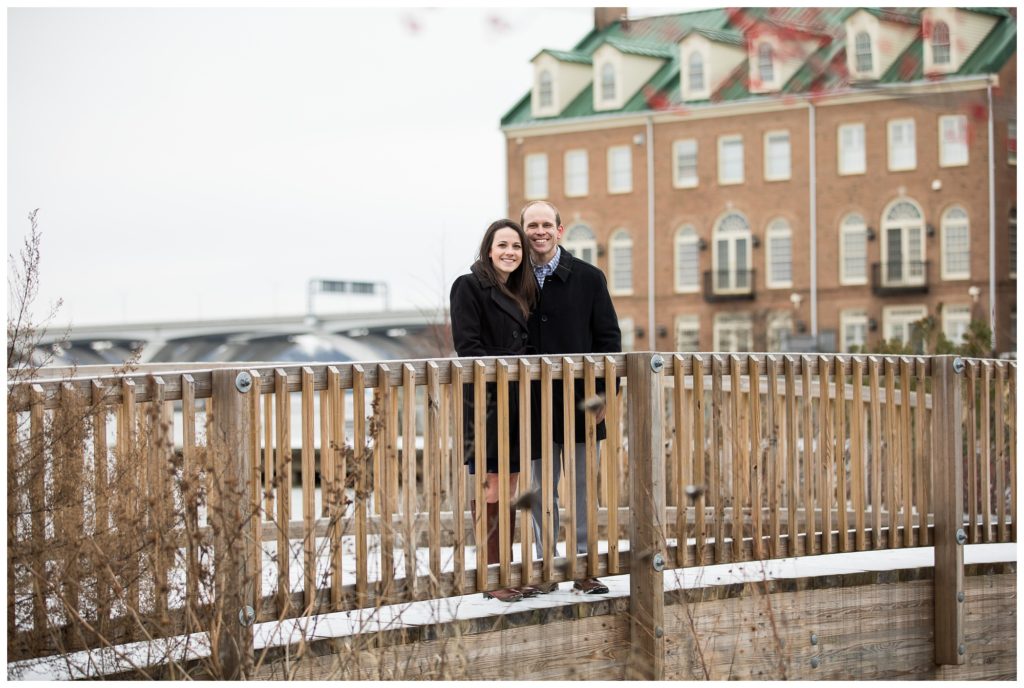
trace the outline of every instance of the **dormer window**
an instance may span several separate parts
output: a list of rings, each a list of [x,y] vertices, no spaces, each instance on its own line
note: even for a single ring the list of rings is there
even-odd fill
[[[689,91],[703,91],[705,87],[704,62],[703,58],[700,52],[695,50],[691,52],[688,58],[688,67]]]
[[[932,54],[932,60],[934,65],[948,65],[950,62],[950,44],[949,27],[944,21],[936,22],[932,30],[931,40]]]
[[[538,90],[539,106],[542,108],[550,108],[553,104],[553,83],[551,73],[547,69],[540,72],[538,79]]]
[[[761,43],[758,49],[758,70],[759,78],[762,84],[771,84],[774,80],[774,63],[772,46],[767,43]]]
[[[860,31],[855,38],[855,48],[856,68],[858,72],[871,72],[873,69],[873,63],[871,45],[871,38],[867,31]]]
[[[615,67],[610,63],[606,63],[602,66],[601,73],[601,97],[602,101],[614,101],[616,97],[616,88]]]

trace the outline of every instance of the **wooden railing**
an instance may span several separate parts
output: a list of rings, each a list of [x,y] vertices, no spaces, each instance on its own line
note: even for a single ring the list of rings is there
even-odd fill
[[[652,354],[627,355],[429,360],[136,372],[132,375],[39,379],[8,388],[8,634],[11,660],[197,631],[210,631],[219,660],[243,674],[252,654],[251,624],[404,601],[455,596],[504,586],[633,572],[634,623],[658,624],[662,568],[877,549],[936,545],[937,601],[940,566],[953,571],[963,543],[1016,541],[1016,364],[985,360],[921,357]],[[535,560],[528,508],[512,533],[508,508],[518,497],[501,490],[501,543],[517,542],[518,562],[502,547],[501,563],[487,567],[484,548],[467,549],[485,533],[467,514],[469,500],[483,501],[482,473],[473,478],[462,467],[464,384],[482,408],[486,383],[496,383],[499,417],[508,418],[509,389],[518,388],[520,427],[499,423],[499,447],[516,431],[524,444],[538,431],[549,445],[552,414],[565,414],[570,439],[572,412],[581,401],[574,379],[590,400],[602,378],[607,384],[607,436],[599,455],[594,414],[586,415],[587,504],[573,504],[569,479],[561,481],[565,556]],[[937,656],[955,663],[959,609],[936,614]],[[587,553],[576,555],[574,519],[585,508],[591,525]],[[653,633],[636,647],[640,663],[656,667],[660,642]],[[544,495],[552,492],[551,452],[540,459]],[[543,427],[530,428],[528,407],[539,403]],[[519,482],[523,494],[535,467],[525,460]],[[563,408],[552,408],[552,389],[563,390]],[[501,473],[508,475],[508,452],[501,452]],[[950,644],[952,656],[938,652],[941,639]],[[630,551],[619,551],[619,536],[630,542]],[[541,531],[553,538],[549,515]],[[955,598],[957,578],[945,585]]]

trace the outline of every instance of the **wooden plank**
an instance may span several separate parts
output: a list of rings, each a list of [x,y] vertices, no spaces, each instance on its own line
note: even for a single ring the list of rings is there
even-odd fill
[[[732,481],[731,520],[732,561],[740,561],[743,553],[743,517],[745,506],[746,483],[749,475],[749,449],[744,441],[743,432],[744,426],[741,416],[745,409],[744,396],[741,392],[740,356],[730,354],[731,412],[732,465],[729,473]]]
[[[474,387],[474,451],[475,470],[474,478],[476,510],[475,525],[476,585],[478,590],[486,590],[487,572],[487,528],[485,488],[486,464],[486,391],[484,377],[484,366],[479,360],[473,363]]]
[[[105,384],[93,380],[91,396],[93,428],[95,509],[94,520],[94,536],[104,551],[108,551],[111,544],[111,532],[109,461],[107,430],[107,420],[109,409],[104,399],[106,390]],[[104,633],[111,614],[111,600],[108,576],[103,573],[97,573],[96,580],[97,631]],[[9,451],[8,465],[21,466],[17,452],[16,436],[17,430],[14,414],[8,414]],[[183,441],[183,485],[194,487],[194,482],[189,480],[187,470],[190,460],[194,462],[194,453],[186,454]],[[187,497],[183,495],[185,519],[194,516],[194,512],[190,514]],[[194,551],[194,544],[189,541],[186,552],[186,578],[188,578],[189,548]],[[186,583],[186,604],[195,598],[189,597],[188,583]],[[13,595],[15,590],[10,580],[7,594]],[[9,522],[9,533],[13,538],[15,531]],[[9,576],[14,574],[9,560]],[[9,630],[15,626],[9,620]],[[21,494],[20,489],[14,494]],[[8,610],[13,613],[13,607]]]
[[[664,557],[665,488],[662,374],[651,369],[652,353],[627,354],[627,376],[629,388],[628,431],[630,442],[630,500],[631,508],[630,531],[631,552],[630,599],[630,649],[625,676],[626,680],[661,680],[664,676],[665,655],[663,571],[652,564],[655,557]]]
[[[712,414],[710,472],[710,495],[713,500],[713,514],[712,527],[714,535],[715,553],[715,563],[725,563],[725,524],[722,487],[720,477],[720,465],[722,461],[722,419],[723,401],[722,380],[724,376],[724,361],[721,355],[712,355]]]
[[[851,487],[851,499],[855,522],[855,551],[865,551],[865,536],[867,500],[865,498],[865,471],[866,465],[864,440],[865,434],[863,388],[863,362],[861,357],[854,357],[852,368],[853,401],[851,407],[852,417],[850,433],[851,446],[850,457]],[[923,391],[924,386],[918,388]]]
[[[899,363],[899,370],[901,390],[900,417],[900,428],[901,466],[903,495],[902,500],[903,508],[904,546],[909,547],[914,546],[913,537],[913,521],[912,516],[913,508],[911,446],[910,403],[909,405],[911,371],[909,359],[901,356]]]
[[[934,620],[935,664],[964,664],[965,658],[958,649],[964,644],[964,604],[957,600],[963,589],[963,546],[957,542],[957,533],[963,524],[963,476],[960,379],[954,369],[954,356],[943,356],[933,362],[933,397],[935,465],[935,616]]]
[[[608,477],[606,484],[607,488],[608,520],[607,530],[608,534],[608,572],[614,574],[620,571],[618,528],[618,512],[620,475],[619,470],[619,460],[622,450],[620,403],[622,391],[618,389],[618,368],[614,357],[606,355],[604,359],[604,365],[606,405],[606,424],[607,434],[604,467]]]
[[[118,484],[123,488],[133,483],[132,478],[137,475],[138,453],[138,435],[136,399],[136,387],[133,380],[122,380],[121,391],[122,399],[118,424],[117,466]],[[129,551],[122,581],[127,583],[127,599],[125,603],[132,609],[140,610],[139,559],[137,552]],[[124,523],[118,529],[119,534],[125,533],[129,538],[139,522],[141,511],[136,492],[124,490],[120,496],[119,513],[124,515]],[[33,503],[43,504],[41,491],[40,500]],[[210,472],[207,468],[208,477]]]
[[[316,517],[315,506],[314,392],[312,383],[313,373],[309,367],[304,367],[302,371],[301,416],[301,470],[304,561],[303,565],[304,581],[304,607],[308,614],[312,607],[316,589],[316,554],[314,521]]]
[[[870,474],[872,518],[872,540],[874,549],[881,548],[882,462],[881,435],[882,417],[879,398],[880,385],[879,374],[879,361],[875,356],[869,356],[868,363],[871,433],[871,467]]]
[[[397,413],[392,413],[392,399],[395,393],[390,380],[390,368],[385,364],[377,364],[379,385],[375,392],[376,406],[375,410],[376,426],[376,435],[374,451],[375,482],[378,490],[374,495],[374,503],[381,518],[380,542],[380,577],[377,583],[379,598],[385,600],[391,600],[395,589],[394,545],[395,536],[393,516],[397,497],[392,474],[398,471],[393,459],[391,433],[397,421]]]
[[[366,605],[368,589],[367,513],[366,497],[369,486],[367,449],[366,442],[366,418],[364,372],[361,364],[353,367],[353,445],[356,476],[354,512],[356,524],[355,554],[356,572],[356,606],[360,608]]]
[[[840,553],[847,550],[847,539],[846,535],[849,531],[847,484],[846,418],[845,377],[842,373],[844,366],[845,357],[834,357],[834,364],[837,371],[836,376],[835,417],[835,450],[833,466],[835,467],[835,486],[838,530],[841,535],[838,539]]]
[[[686,510],[687,504],[684,494],[684,487],[689,473],[689,460],[683,458],[684,452],[689,454],[690,447],[686,446],[688,437],[684,438],[686,426],[684,395],[685,390],[682,355],[677,353],[672,356],[673,386],[672,390],[674,435],[673,447],[674,471],[667,471],[668,482],[675,484],[675,494],[678,495],[676,505],[675,537],[678,543],[676,564],[679,568],[686,566],[685,556],[687,549],[685,545],[688,539]]]
[[[978,365],[977,361],[970,361],[967,366],[966,386],[967,400],[966,406],[967,442],[967,479],[968,483],[967,496],[969,520],[967,531],[970,544],[978,544],[981,540],[978,518],[979,488],[978,475],[979,469],[977,432],[978,422],[977,384],[977,373]]]
[[[885,375],[886,403],[886,460],[884,464],[889,470],[885,478],[886,500],[890,531],[890,547],[897,548],[901,547],[900,539],[896,536],[899,511],[899,504],[900,460],[899,437],[897,423],[898,410],[895,399],[895,375],[896,361],[891,358],[886,358],[884,368]]]
[[[265,513],[270,516],[276,513],[274,480],[275,468],[273,445],[274,439],[274,402],[275,394],[272,392],[263,394],[264,414],[264,441],[263,496],[265,507]],[[195,385],[193,381],[192,386],[192,398],[195,399]]]
[[[816,521],[814,495],[814,486],[816,474],[815,465],[813,458],[814,434],[812,420],[812,399],[810,394],[812,370],[812,359],[808,356],[801,356],[802,365],[803,425],[803,465],[804,507],[805,519],[806,547],[805,554],[813,554],[818,553],[815,548],[817,527]]]
[[[291,515],[291,464],[292,458],[290,434],[290,415],[291,403],[290,394],[287,389],[287,373],[282,369],[274,369],[274,386],[276,441],[276,464],[274,482],[276,497],[276,524],[278,528],[277,549],[277,591],[278,595],[277,612],[278,618],[287,618],[290,613],[290,561],[292,556],[288,534]]]
[[[496,371],[498,454],[498,505],[499,585],[502,589],[510,585],[511,532],[510,515],[511,502],[510,493],[510,468],[509,385],[509,367],[505,359],[499,359]]]
[[[443,453],[441,447],[442,426],[441,411],[443,407],[439,377],[439,368],[435,362],[429,362],[427,368],[427,380],[424,398],[425,407],[424,416],[426,423],[426,441],[423,459],[423,469],[428,481],[429,497],[428,505],[429,515],[429,569],[432,575],[429,593],[432,598],[441,594],[437,583],[440,579],[442,570],[441,549],[442,530],[441,525],[442,493],[442,467]],[[410,456],[415,457],[415,452]]]
[[[402,500],[402,517],[401,522],[405,568],[406,590],[407,599],[412,600],[417,599],[419,592],[416,588],[416,542],[417,496],[415,435],[416,399],[415,372],[411,365],[404,363],[402,371],[403,413],[403,440],[402,459],[403,477]],[[427,450],[430,437],[426,437],[427,441],[424,446],[424,468],[427,468]],[[429,411],[423,418],[428,419]],[[435,546],[431,541],[430,546]]]
[[[797,414],[796,399],[795,370],[796,358],[787,354],[784,359],[786,432],[787,504],[787,524],[788,540],[787,547],[789,556],[797,556],[796,545],[798,541],[799,526],[798,522],[799,504],[798,500],[799,486],[797,432],[798,419]]]
[[[451,416],[453,424],[452,442],[453,446],[454,496],[453,512],[458,516],[454,525],[453,539],[454,581],[453,594],[458,595],[464,594],[463,582],[466,577],[464,516],[466,507],[466,471],[464,465],[465,454],[463,365],[458,361],[452,361],[450,366],[451,390]]]
[[[835,470],[836,461],[832,433],[832,418],[831,401],[828,391],[832,360],[825,356],[820,356],[818,360],[819,366],[819,382],[822,392],[819,397],[819,427],[818,478],[819,482],[818,497],[818,505],[822,513],[822,553],[831,553],[832,520],[831,516],[834,493],[832,476]]]
[[[547,357],[541,359],[541,386],[540,390],[541,404],[541,470],[542,516],[541,540],[543,557],[542,579],[545,583],[553,579],[553,553],[557,534],[553,532],[553,487],[552,424],[553,404],[552,395],[553,363]]]
[[[1004,382],[1005,365],[996,361],[993,365],[995,369],[995,398],[994,409],[995,431],[994,441],[996,474],[996,502],[998,533],[998,542],[1008,542],[1008,531],[1006,517],[1006,494],[1005,490],[1007,469],[1006,462],[1004,429],[1005,425],[1004,406],[1005,387]]]
[[[983,361],[980,363],[982,372],[982,382],[980,391],[981,399],[981,428],[979,442],[981,451],[979,460],[981,468],[980,489],[981,493],[982,525],[982,541],[988,543],[993,542],[992,513],[991,493],[992,487],[991,464],[991,428],[990,417],[991,379],[991,364]]]
[[[324,518],[329,517],[329,503],[327,497],[329,485],[333,484],[335,463],[328,458],[330,443],[330,417],[329,386],[319,391],[319,419],[320,453],[321,503],[319,517]]]
[[[188,374],[182,374],[182,416],[183,438],[182,452],[184,493],[183,495],[184,523],[186,534],[185,568],[186,584],[185,606],[187,610],[197,610],[199,603],[199,581],[202,576],[199,560],[199,520],[198,511],[201,468],[198,461],[196,446],[196,419],[195,386],[192,376]],[[189,624],[193,618],[191,614],[186,617]],[[192,626],[188,625],[185,630],[194,630]]]
[[[695,452],[693,482],[698,491],[694,503],[695,558],[694,566],[704,566],[704,552],[706,544],[706,514],[707,486],[705,480],[706,455],[704,425],[705,403],[703,365],[703,356],[693,354],[692,359],[695,372],[693,376],[693,438]]]
[[[781,549],[781,524],[780,513],[782,509],[782,499],[785,471],[784,457],[785,437],[782,431],[782,405],[779,393],[779,383],[776,356],[768,355],[767,360],[768,386],[766,399],[768,438],[767,457],[769,501],[770,558],[779,558],[784,556]]]
[[[342,593],[344,582],[343,578],[344,550],[342,546],[342,535],[345,506],[346,458],[344,450],[345,411],[344,404],[345,394],[341,389],[339,372],[336,366],[329,366],[328,371],[329,442],[326,454],[328,460],[333,467],[327,492],[321,497],[328,506],[329,527],[328,532],[331,588],[330,597],[331,609],[336,611],[342,609],[344,605]],[[323,462],[325,454],[322,447],[321,461]]]
[[[250,543],[246,550],[250,557],[249,570],[256,573],[252,575],[250,605],[257,614],[261,607],[262,591],[263,552],[261,544],[262,536],[262,493],[260,481],[260,416],[262,377],[258,370],[251,370],[252,387],[247,395],[247,412],[249,416],[249,424],[247,436],[249,444],[248,487],[249,504],[246,515],[249,520],[249,533]]]
[[[60,604],[77,613],[80,609],[80,599],[82,568],[77,552],[77,545],[84,536],[84,507],[85,494],[83,490],[85,449],[86,417],[83,411],[84,405],[75,387],[64,383],[61,387],[61,405],[54,413],[52,442],[53,472],[51,479],[53,523],[58,545],[53,558],[60,561],[60,582],[50,582],[62,598]],[[166,581],[163,588],[157,587],[155,592],[157,609],[160,610],[160,596],[166,594]],[[148,551],[150,562],[159,550],[154,546]],[[156,509],[162,509],[164,502],[159,502]],[[159,543],[159,535],[153,541]]]
[[[1008,364],[1008,412],[1007,416],[1009,441],[1009,482],[1011,498],[1010,503],[1010,515],[1011,527],[1008,535],[1009,541],[1016,542],[1017,538],[1016,522],[1017,524],[1016,512],[1017,497],[1016,482],[1017,437],[1016,428],[1016,364]]]
[[[598,546],[599,532],[597,515],[598,507],[598,481],[596,416],[594,410],[588,410],[585,414],[585,434],[586,504],[577,506],[586,514],[588,527],[587,534],[587,572],[589,577],[596,577],[598,573]],[[584,359],[584,402],[596,398],[596,363],[593,357],[587,355]]]
[[[519,370],[518,392],[519,414],[519,439],[520,467],[519,496],[524,496],[532,491],[532,478],[531,389],[529,370],[529,361],[521,358],[518,362]],[[531,574],[533,566],[533,511],[527,506],[519,507],[521,525],[520,529],[521,537],[521,562],[519,586],[532,585]]]
[[[213,419],[210,437],[211,450],[217,458],[219,471],[214,482],[218,508],[214,514],[215,591],[220,617],[218,627],[219,632],[216,645],[217,659],[226,679],[233,680],[246,678],[253,669],[253,638],[252,625],[239,623],[239,613],[252,599],[252,580],[258,572],[249,570],[252,559],[247,550],[256,544],[237,534],[238,524],[245,522],[244,516],[251,502],[249,475],[250,464],[256,461],[250,453],[249,434],[249,418],[245,395],[235,387],[239,370],[224,369],[213,372],[213,392],[217,411]],[[257,393],[251,388],[247,394]]]
[[[580,505],[576,505],[575,436],[575,387],[573,374],[574,362],[570,357],[562,357],[563,418],[562,483],[564,487],[561,494],[565,496],[562,502],[565,509],[566,555],[568,570],[574,571],[576,567],[577,550],[576,527]]]
[[[918,528],[919,546],[927,546],[931,543],[928,534],[928,521],[927,476],[929,472],[927,468],[927,456],[924,445],[925,429],[925,405],[918,403],[914,408],[915,445],[914,462],[916,472],[915,483],[917,488]],[[924,359],[918,358],[915,365],[915,382],[919,395],[923,395],[926,388],[927,379],[924,370]]]
[[[761,432],[760,377],[759,360],[751,354],[748,361],[750,386],[749,401],[749,443],[744,443],[744,448],[750,446],[750,504],[754,558],[758,560],[766,558],[766,554],[763,548],[762,503],[762,495],[767,454]]]

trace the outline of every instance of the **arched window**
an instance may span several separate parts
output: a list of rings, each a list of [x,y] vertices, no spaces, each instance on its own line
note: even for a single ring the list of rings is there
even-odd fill
[[[867,284],[867,227],[864,219],[860,214],[852,213],[842,219],[840,227],[840,284]]]
[[[553,102],[553,85],[551,73],[547,70],[541,70],[539,77],[538,93],[539,99],[539,104],[541,108],[548,108],[552,106]]]
[[[720,218],[714,229],[713,252],[713,290],[717,293],[749,293],[752,288],[751,251],[751,232],[749,224],[744,216],[734,211]]]
[[[675,291],[683,293],[699,291],[699,238],[695,229],[688,225],[681,228],[675,234]]]
[[[968,215],[962,207],[953,206],[943,214],[941,223],[942,239],[942,278],[948,280],[970,278],[970,248]]]
[[[703,91],[705,87],[704,72],[704,61],[701,53],[695,50],[689,54],[688,61],[688,71],[689,87],[690,91]]]
[[[613,101],[616,97],[616,78],[614,66],[609,62],[603,65],[601,69],[601,97],[602,101]]]
[[[593,265],[596,265],[597,245],[595,236],[591,229],[585,225],[580,224],[572,226],[568,229],[562,242],[562,247],[572,254],[573,256]]]
[[[612,235],[609,244],[610,291],[617,294],[628,294],[633,292],[633,242],[627,230],[619,230]]]
[[[873,68],[873,59],[871,45],[871,36],[865,31],[861,31],[855,37],[855,48],[856,70],[859,72],[871,72]]]
[[[901,200],[892,204],[883,217],[882,252],[884,259],[881,276],[884,285],[919,285],[925,283],[926,274],[923,214],[917,204],[909,200]]]
[[[760,43],[758,50],[758,58],[759,78],[762,84],[771,84],[774,80],[773,48],[769,43]]]
[[[771,288],[782,288],[792,286],[792,235],[789,223],[783,219],[777,219],[769,225],[766,235],[767,248],[766,252],[767,286]]]
[[[948,25],[944,22],[940,21],[935,23],[932,29],[931,43],[932,53],[932,60],[935,65],[946,65],[950,63],[950,38]]]

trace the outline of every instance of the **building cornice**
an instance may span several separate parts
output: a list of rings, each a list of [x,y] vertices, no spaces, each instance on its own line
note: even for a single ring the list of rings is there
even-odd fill
[[[998,74],[982,74],[912,82],[853,87],[824,94],[783,94],[716,103],[684,104],[667,109],[588,115],[584,117],[566,118],[553,121],[502,126],[501,131],[508,137],[523,137],[544,136],[636,126],[645,126],[649,119],[658,124],[754,114],[806,108],[812,104],[817,107],[839,106],[882,101],[894,98],[905,98],[909,95],[923,96],[985,89],[990,84],[998,86]]]

